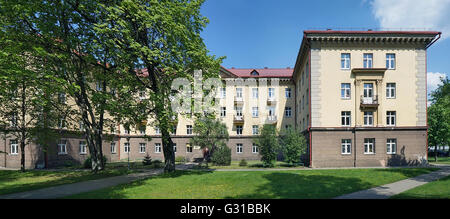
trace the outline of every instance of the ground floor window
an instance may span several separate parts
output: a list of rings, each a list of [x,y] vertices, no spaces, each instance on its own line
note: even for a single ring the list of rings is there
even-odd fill
[[[161,153],[161,143],[155,143],[155,153]]]
[[[243,151],[243,145],[241,144],[237,144],[236,148],[236,152],[238,153],[242,153]]]
[[[387,154],[396,154],[396,148],[397,150],[396,145],[396,139],[387,139]]]
[[[144,143],[140,143],[139,146],[139,152],[141,153],[145,153],[146,151],[146,144]]]
[[[351,154],[351,139],[342,139],[341,144],[341,154]]]
[[[67,149],[66,144],[67,146],[67,140],[60,140],[58,143],[58,154],[60,155],[67,154]]]
[[[253,143],[252,149],[252,153],[259,153],[259,149],[257,144]]]
[[[17,155],[18,153],[18,141],[16,140],[11,140],[10,143],[11,148],[10,153],[12,155]]]
[[[186,152],[188,153],[192,153],[193,149],[191,145],[189,144],[187,144],[186,147]]]
[[[365,138],[364,141],[364,154],[375,154],[375,139],[371,138]]]
[[[87,145],[85,141],[80,141],[80,145],[79,143],[80,149],[79,147],[80,151],[80,154],[87,154]]]
[[[126,142],[128,143],[124,143],[124,149],[125,153],[129,153],[130,151],[130,143]]]

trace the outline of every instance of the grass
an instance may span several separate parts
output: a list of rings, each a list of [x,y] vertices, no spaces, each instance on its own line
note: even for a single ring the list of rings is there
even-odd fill
[[[248,161],[247,162],[247,166],[239,166],[240,161],[232,161],[230,166],[217,166],[212,163],[208,164],[207,168],[204,163],[200,166],[196,166],[197,169],[247,169],[264,168],[262,162],[260,161],[250,160]],[[289,165],[288,163],[284,162],[277,161],[275,167],[271,168],[272,169],[289,168],[298,167],[296,168],[303,167],[304,166],[297,166]]]
[[[450,176],[443,178],[426,184],[412,189],[407,191],[391,197],[393,199],[449,199],[450,197]]]
[[[390,183],[430,172],[436,170],[432,168],[393,168],[391,169],[348,169],[326,170],[305,170],[271,171],[214,172],[208,171],[178,171],[174,173],[155,176],[148,179],[95,191],[71,196],[66,198],[123,199],[127,198],[136,199],[249,199],[263,199],[322,198],[329,198]]]
[[[450,164],[450,157],[438,157],[437,163],[440,164]],[[428,162],[432,163],[436,163],[434,157],[429,157],[428,160]]]
[[[50,187],[59,185],[72,183],[108,177],[121,175],[129,173],[126,169],[120,168],[114,169],[107,169],[96,174],[95,174],[88,170],[51,170],[53,171],[45,170],[29,170],[25,172],[22,172],[14,170],[0,170],[0,195],[15,193]]]

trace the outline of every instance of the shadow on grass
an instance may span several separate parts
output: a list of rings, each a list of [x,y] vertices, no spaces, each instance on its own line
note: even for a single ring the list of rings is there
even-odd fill
[[[399,168],[378,169],[375,169],[376,172],[393,173],[397,173],[401,174],[406,177],[409,178],[415,177],[423,174],[427,174],[437,170],[439,170],[439,168],[403,168],[399,167]]]

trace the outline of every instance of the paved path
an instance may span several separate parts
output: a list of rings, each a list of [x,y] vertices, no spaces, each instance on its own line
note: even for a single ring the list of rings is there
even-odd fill
[[[337,199],[386,199],[392,196],[425,184],[450,175],[450,165],[437,165],[435,166],[441,168],[440,170],[427,174],[422,175],[412,178],[373,188],[371,189],[360,191],[345,195],[334,198]]]

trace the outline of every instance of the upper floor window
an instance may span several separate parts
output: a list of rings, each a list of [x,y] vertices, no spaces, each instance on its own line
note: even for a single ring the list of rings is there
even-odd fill
[[[351,124],[351,112],[349,111],[342,111],[341,114],[341,125],[344,126],[350,126]]]
[[[363,55],[363,67],[366,68],[373,68],[373,54],[371,53],[367,53]]]
[[[192,135],[193,131],[192,125],[188,125],[186,126],[187,130],[187,134],[189,135]]]
[[[252,107],[252,116],[254,117],[258,117],[259,115],[258,107]]]
[[[222,117],[226,117],[226,107],[221,107],[220,116]]]
[[[258,135],[259,133],[259,126],[257,125],[253,125],[252,128],[252,134],[254,135]]]
[[[395,69],[396,67],[395,54],[386,54],[386,68],[389,69]]]
[[[364,113],[364,125],[367,126],[373,126],[373,112],[371,111],[367,111],[365,112]]]
[[[160,134],[161,134],[160,128],[159,127],[155,127],[155,134],[159,135]]]
[[[257,144],[253,143],[252,148],[252,153],[256,153],[254,154],[259,153],[259,149]]]
[[[285,94],[286,98],[291,98],[291,88],[285,88]]]
[[[243,116],[242,107],[240,107],[236,106],[235,108],[236,114],[236,116]]]
[[[270,98],[274,98],[275,96],[275,89],[273,88],[269,88],[268,91],[268,97]]]
[[[395,126],[396,124],[396,112],[394,111],[387,111],[387,125],[390,126]]]
[[[258,88],[252,88],[252,97],[253,99],[257,99],[259,94],[258,93]]]
[[[350,99],[351,97],[351,88],[350,83],[342,83],[341,86],[341,98],[344,99]]]
[[[351,62],[350,57],[350,53],[342,53],[341,56],[341,69],[350,69],[350,63],[351,65],[350,60]]]
[[[243,131],[243,126],[241,125],[237,125],[236,128],[236,134],[238,135],[242,135]]]
[[[236,88],[236,97],[242,98],[243,94],[242,96],[242,88]]]
[[[146,98],[146,91],[144,90],[140,90],[139,93],[139,99],[142,100]]]
[[[139,131],[141,135],[145,135],[146,133],[146,126],[143,125],[139,127]]]
[[[13,127],[17,127],[18,125],[18,114],[17,112],[13,112],[11,115],[10,120],[10,126]]]
[[[396,83],[387,83],[386,88],[386,98],[395,98],[396,96]]]
[[[66,102],[66,94],[64,93],[59,93],[58,96],[58,102],[61,104],[65,104]]]
[[[287,117],[291,117],[292,115],[292,108],[290,107],[285,107],[285,116]]]
[[[226,89],[227,88],[224,87],[220,88],[220,98],[226,98]]]

